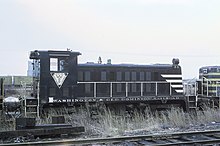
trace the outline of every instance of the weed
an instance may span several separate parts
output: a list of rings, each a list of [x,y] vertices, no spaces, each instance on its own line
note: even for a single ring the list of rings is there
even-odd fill
[[[93,112],[93,110],[87,106],[82,106],[78,108],[72,107],[70,113],[70,110],[66,108],[60,108],[47,110],[49,114],[45,115],[41,118],[36,118],[37,124],[46,124],[51,123],[52,116],[57,116],[64,115],[66,122],[74,126],[84,126],[86,131],[86,135],[90,137],[94,136],[105,137],[112,136],[123,135],[127,133],[136,133],[140,134],[142,130],[146,132],[158,131],[175,128],[185,129],[191,126],[197,126],[202,124],[204,125],[213,122],[220,122],[220,118],[219,109],[210,108],[206,107],[202,110],[197,110],[193,112],[187,113],[180,109],[176,108],[172,108],[169,110],[162,112],[155,112],[153,115],[148,108],[143,112],[134,111],[131,117],[125,110],[123,114],[118,114],[114,112],[103,106],[101,110],[97,110],[95,115],[91,115]],[[0,129],[1,131],[13,129],[14,125],[13,126],[14,122],[9,123],[5,121],[1,115],[0,120]]]

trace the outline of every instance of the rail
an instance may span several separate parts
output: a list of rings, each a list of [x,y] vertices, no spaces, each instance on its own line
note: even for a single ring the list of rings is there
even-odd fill
[[[200,80],[201,83],[201,87],[200,87],[199,86],[197,82],[195,81],[189,82],[191,81],[183,82],[184,95],[185,94],[187,96],[197,96],[197,90],[200,90],[198,89],[201,88],[201,93],[199,95],[203,96],[204,97],[209,97],[213,96],[218,97],[220,96],[220,81],[215,79],[208,79],[204,77],[203,76],[203,80]]]
[[[99,138],[76,139],[71,138],[71,139],[54,140],[48,141],[41,140],[36,142],[13,143],[9,144],[0,144],[0,146],[5,145],[3,146],[16,145],[22,146],[29,145],[37,146],[42,145],[40,146],[48,145],[46,146],[55,145],[84,145],[93,144],[120,145],[152,145],[156,146],[181,145],[190,145],[215,144],[219,144],[220,142],[220,138],[219,133],[220,135],[220,130],[209,130],[205,131],[201,131],[185,132],[181,132],[161,134],[140,135],[132,136],[121,136],[117,137]]]
[[[140,97],[147,95],[155,96],[164,95],[170,96],[179,94],[183,94],[183,87],[182,82],[178,82],[154,81],[143,81],[145,82],[137,81],[131,81],[129,82],[78,82],[78,86],[84,86],[82,87],[86,90],[84,91],[90,93],[90,96],[96,97],[100,97],[100,94],[106,96],[111,97],[115,97],[119,95],[127,97],[130,96],[142,96]],[[108,90],[101,90],[103,87]],[[85,86],[88,85],[88,87]]]
[[[187,96],[196,96],[197,95],[197,91],[198,85],[196,82],[184,82],[183,84],[184,94]]]
[[[203,89],[202,87],[203,92],[202,90],[203,96],[204,94],[208,97],[209,96],[220,96],[220,81],[217,79],[212,79],[204,77],[203,76],[202,85]]]

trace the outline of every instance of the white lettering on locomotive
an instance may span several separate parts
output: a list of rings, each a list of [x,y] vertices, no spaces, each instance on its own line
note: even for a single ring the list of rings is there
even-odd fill
[[[54,101],[53,97],[49,97],[49,103],[53,103]]]

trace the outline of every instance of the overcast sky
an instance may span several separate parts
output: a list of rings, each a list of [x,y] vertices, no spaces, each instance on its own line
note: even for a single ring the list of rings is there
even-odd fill
[[[179,58],[183,73],[183,78],[198,78],[198,69],[203,66],[212,65],[220,65],[220,0],[0,0],[0,48],[1,52],[0,75],[26,75],[29,52],[33,50],[66,50],[66,48],[83,53],[79,58],[79,63],[92,62],[97,62],[99,55],[104,63],[108,59],[112,59],[112,63],[127,63],[142,64],[165,63],[171,63],[172,58]]]

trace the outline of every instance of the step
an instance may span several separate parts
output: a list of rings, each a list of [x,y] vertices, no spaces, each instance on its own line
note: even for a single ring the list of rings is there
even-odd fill
[[[26,105],[26,107],[37,107],[39,105]]]

